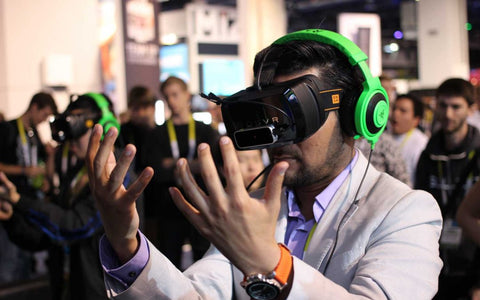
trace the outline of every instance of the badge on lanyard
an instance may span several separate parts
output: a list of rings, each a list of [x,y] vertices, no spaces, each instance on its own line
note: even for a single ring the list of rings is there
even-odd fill
[[[462,238],[462,230],[461,228],[456,221],[451,218],[447,218],[444,223],[440,240],[440,244],[444,247],[449,248],[456,248],[460,245]]]

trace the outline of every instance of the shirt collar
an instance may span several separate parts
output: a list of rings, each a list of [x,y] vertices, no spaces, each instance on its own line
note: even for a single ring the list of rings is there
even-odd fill
[[[319,220],[328,206],[336,192],[351,172],[358,159],[358,151],[356,148],[354,157],[346,168],[320,193],[315,197],[315,201],[313,205],[313,210],[315,221],[318,223]],[[298,205],[295,199],[295,194],[293,190],[287,189],[286,192],[288,207],[289,211],[288,216],[291,217],[303,218]]]

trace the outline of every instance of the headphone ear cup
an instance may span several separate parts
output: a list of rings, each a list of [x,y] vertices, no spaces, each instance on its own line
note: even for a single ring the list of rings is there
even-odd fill
[[[386,126],[388,119],[389,107],[386,94],[386,92],[382,89],[369,90],[367,87],[361,94],[355,108],[355,117],[354,117],[356,132],[370,143],[374,145]]]
[[[355,111],[358,95],[353,95],[352,93],[348,93],[343,95],[339,111],[340,122],[343,132],[350,136],[354,136],[358,134],[355,128]]]

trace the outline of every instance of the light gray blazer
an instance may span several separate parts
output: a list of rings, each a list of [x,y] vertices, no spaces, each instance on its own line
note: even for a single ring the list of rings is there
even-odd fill
[[[437,290],[438,278],[442,265],[439,255],[439,240],[442,223],[441,213],[435,200],[429,193],[412,189],[385,173],[380,173],[371,166],[358,194],[358,204],[353,201],[367,165],[367,159],[360,153],[352,172],[336,193],[317,226],[303,261],[294,257],[294,279],[288,299],[298,300],[303,299],[432,299]],[[106,275],[105,280],[108,295],[117,299],[211,299],[226,300],[231,299],[233,289],[237,300],[250,299],[239,284],[243,279],[243,274],[230,263],[215,247],[211,247],[204,257],[181,274],[153,245],[149,244],[150,258],[144,270],[127,290],[114,279]],[[282,193],[282,206],[277,223],[276,237],[278,242],[283,242],[287,223],[287,209],[285,193]],[[325,268],[336,238],[337,244],[325,274]],[[341,227],[337,239],[335,232]]]

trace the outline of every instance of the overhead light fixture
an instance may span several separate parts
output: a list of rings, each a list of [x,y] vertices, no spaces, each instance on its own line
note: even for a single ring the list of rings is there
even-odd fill
[[[173,45],[178,43],[179,39],[177,35],[173,33],[168,33],[170,34],[166,34],[161,37],[161,41],[162,45]]]
[[[384,52],[387,53],[391,54],[399,51],[399,45],[396,43],[392,43],[385,45],[383,48]]]
[[[394,38],[400,40],[398,39],[403,39],[404,35],[402,31],[398,30],[394,32],[393,36]]]

